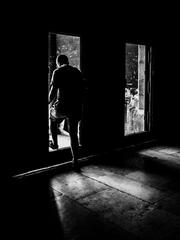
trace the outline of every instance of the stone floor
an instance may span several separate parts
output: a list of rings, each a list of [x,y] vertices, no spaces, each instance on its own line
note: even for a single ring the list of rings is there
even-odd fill
[[[180,148],[176,148],[164,146],[155,147],[141,150],[128,154],[119,154],[104,157],[100,157],[91,163],[83,164],[80,173],[76,173],[71,170],[64,172],[45,173],[40,176],[33,176],[18,180],[13,183],[12,189],[15,189],[14,196],[12,191],[13,217],[15,225],[13,233],[18,239],[27,239],[27,237],[33,237],[33,239],[42,239],[47,236],[51,239],[77,240],[102,239],[118,240],[121,239],[133,240],[138,239],[166,240],[171,239],[180,239],[180,154]]]

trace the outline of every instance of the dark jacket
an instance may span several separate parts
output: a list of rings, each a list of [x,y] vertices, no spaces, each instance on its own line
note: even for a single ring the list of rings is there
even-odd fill
[[[54,93],[56,89],[56,98],[58,102],[60,102],[61,109],[68,115],[77,115],[81,114],[83,99],[83,80],[82,73],[76,68],[69,65],[66,65],[54,70],[51,83]]]

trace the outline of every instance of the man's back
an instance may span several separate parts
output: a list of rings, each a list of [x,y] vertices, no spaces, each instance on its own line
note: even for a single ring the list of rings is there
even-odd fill
[[[54,74],[53,83],[55,87],[59,90],[59,94],[58,98],[68,112],[72,113],[80,110],[82,104],[83,84],[83,80],[81,72],[76,68],[69,65],[65,65],[55,70]]]

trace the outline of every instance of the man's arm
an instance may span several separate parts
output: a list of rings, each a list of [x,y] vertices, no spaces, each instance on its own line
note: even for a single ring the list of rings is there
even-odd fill
[[[54,83],[55,72],[53,72],[51,84],[50,89],[48,102],[49,104],[52,103],[50,104],[54,103],[55,99],[56,101],[57,93],[57,89],[55,84]]]
[[[49,97],[49,104],[51,103],[55,103],[54,102],[56,99],[57,94],[57,90],[54,86],[53,84],[50,90]]]

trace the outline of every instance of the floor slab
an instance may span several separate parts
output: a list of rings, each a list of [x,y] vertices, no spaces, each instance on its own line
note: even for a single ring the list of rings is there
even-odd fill
[[[94,173],[89,173],[83,172],[83,174],[88,176],[113,188],[117,189],[121,191],[129,194],[141,199],[152,203],[158,201],[163,198],[167,196],[167,193],[164,192],[157,189],[131,179],[121,175],[110,173],[111,174],[101,175],[103,174],[100,175],[93,172]]]
[[[164,185],[172,181],[172,179],[166,176],[162,176],[158,174],[146,172],[144,171],[142,171],[138,170],[140,171],[135,171],[128,174],[125,176],[131,179],[136,180],[136,181],[141,182],[148,185],[158,188],[163,188]]]
[[[56,177],[51,180],[51,187],[57,191],[63,193],[73,199],[78,199],[86,196],[96,192],[101,191],[108,188],[108,186],[95,180],[84,176],[80,174],[69,174],[64,178],[61,177],[63,176]]]
[[[155,207],[161,210],[165,210],[175,215],[180,216],[180,193],[174,193],[173,195],[173,192],[170,196],[155,204]]]
[[[142,201],[129,195],[113,189],[109,189],[92,195],[86,198],[79,199],[78,202],[86,207],[91,210],[97,212],[98,215],[103,217],[114,224],[118,222],[118,227],[122,228],[127,231],[131,231],[133,225],[142,218],[142,215],[148,210],[149,206],[149,204]]]
[[[81,204],[78,204],[80,200],[76,201],[73,200],[64,195],[58,196],[55,200],[57,204],[58,211],[59,217],[61,223],[61,228],[63,231],[63,240],[72,240],[76,239],[81,240],[85,240],[83,239],[89,240],[110,239],[117,240],[120,238],[130,240],[136,240],[136,237],[132,234],[128,232],[121,228],[116,229],[116,226],[103,217],[97,215],[95,211],[92,211]]]
[[[145,212],[143,216],[142,217],[141,222],[136,222],[136,226],[134,229],[134,234],[141,237],[141,239],[152,239],[156,240],[167,239],[174,239],[171,237],[175,236],[174,237],[180,236],[180,217],[163,210],[160,210],[152,208],[153,209],[149,209],[149,211]]]

